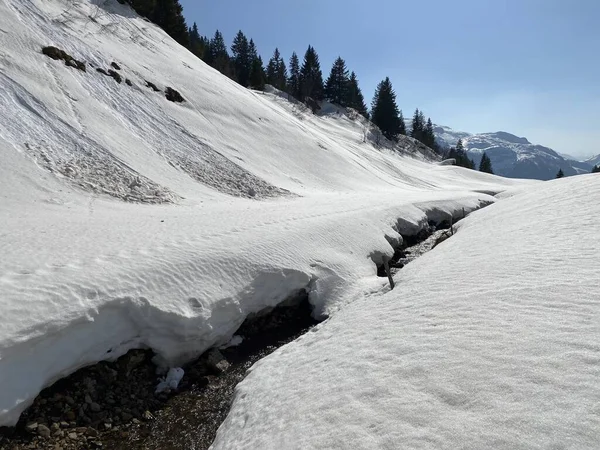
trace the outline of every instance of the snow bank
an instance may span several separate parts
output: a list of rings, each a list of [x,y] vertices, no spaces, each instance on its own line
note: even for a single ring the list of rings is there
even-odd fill
[[[131,348],[151,347],[164,365],[176,365],[230,339],[246,315],[273,306],[301,288],[309,289],[316,316],[326,316],[369,292],[381,290],[385,283],[375,276],[375,261],[394,252],[388,242],[418,229],[431,215],[459,215],[495,200],[486,193],[496,193],[520,182],[427,162],[410,138],[402,139],[395,151],[375,148],[363,140],[363,123],[349,113],[316,117],[275,93],[257,93],[244,89],[199,61],[156,27],[136,16],[127,6],[111,1],[5,0],[0,3],[0,242],[4,257],[0,258],[0,425],[12,425],[42,388],[85,365],[120,356]],[[85,73],[40,54],[46,45],[55,45],[88,65]],[[146,81],[178,90],[187,101],[177,105],[146,86]],[[131,81],[132,87],[96,72],[116,61],[122,77]]]
[[[471,449],[562,448],[595,449],[600,448],[600,278],[600,229],[598,222],[600,207],[595,194],[600,188],[600,178],[592,175],[549,182],[538,188],[501,201],[460,221],[456,235],[397,273],[395,291],[378,290],[343,309],[309,333],[254,365],[246,379],[237,387],[232,410],[219,431],[212,449],[418,448],[423,449]]]

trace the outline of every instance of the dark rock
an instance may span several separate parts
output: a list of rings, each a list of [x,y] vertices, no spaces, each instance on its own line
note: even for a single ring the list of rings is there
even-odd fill
[[[221,373],[226,371],[230,365],[229,363],[218,349],[213,348],[207,352],[206,357],[206,364],[208,368],[217,373]]]
[[[170,87],[167,87],[165,91],[165,95],[168,101],[174,102],[181,103],[185,101],[185,100],[178,91]]]
[[[96,71],[106,76],[110,76],[112,78],[117,82],[120,84],[122,82],[122,78],[120,74],[119,74],[115,71],[111,69],[105,70],[101,68],[97,68]]]
[[[133,86],[132,82],[128,79],[126,79],[125,82],[128,86]]]
[[[119,74],[115,71],[111,69],[109,69],[108,72],[111,77],[120,84],[122,82],[122,78],[120,74]]]
[[[155,92],[160,92],[160,89],[153,83],[146,80],[146,86],[150,88]]]
[[[117,70],[121,70],[121,67],[115,62],[111,62],[111,66],[115,69]]]
[[[101,411],[102,409],[102,408],[98,403],[94,402],[93,401],[90,405],[90,408],[92,412],[96,412],[96,413]]]
[[[81,71],[85,72],[86,68],[85,63],[75,59],[64,51],[55,47],[51,46],[47,46],[42,49],[42,53],[47,56],[55,60],[63,60],[66,66],[73,67]]]
[[[38,434],[43,437],[50,437],[51,433],[51,430],[46,426],[42,424],[39,424],[36,431],[37,431]]]

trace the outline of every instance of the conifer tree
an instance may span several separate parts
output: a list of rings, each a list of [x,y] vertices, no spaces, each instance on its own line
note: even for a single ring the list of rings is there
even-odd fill
[[[411,133],[411,137],[420,141],[422,141],[424,132],[426,126],[423,113],[417,108],[413,116],[412,122]]]
[[[204,59],[204,55],[206,50],[206,47],[204,38],[200,36],[197,25],[194,21],[193,26],[189,29],[190,43],[190,51],[195,55],[201,59]]]
[[[305,54],[303,65],[300,70],[300,92],[301,100],[304,101],[307,97],[317,101],[323,100],[324,96],[324,91],[322,73],[320,66],[319,58],[314,48],[310,44]]]
[[[138,14],[151,20],[153,19],[153,15],[156,5],[156,0],[128,0],[128,2],[132,7]]]
[[[565,176],[563,170],[561,169],[563,168],[559,169],[558,174],[557,172],[556,178],[561,178]]]
[[[228,77],[233,78],[234,76],[233,70],[230,59],[224,39],[220,31],[216,30],[214,37],[210,40],[209,49],[209,53],[207,61],[210,65]]]
[[[402,110],[400,110],[399,113],[399,123],[400,125],[399,130],[399,134],[404,135],[408,134],[407,133],[406,129],[406,125]]]
[[[429,117],[422,132],[421,142],[429,147],[434,150],[437,150],[437,145],[436,145],[434,129],[433,124]]]
[[[350,105],[348,104],[349,82],[349,74],[344,60],[339,56],[335,61],[325,85],[325,99],[332,103],[345,107]]]
[[[285,63],[279,52],[278,48],[276,48],[273,55],[269,61],[266,71],[266,77],[267,83],[271,85],[280,90],[285,91],[287,82],[287,73]]]
[[[300,72],[299,59],[295,51],[290,58],[289,73],[289,77],[287,83],[288,88],[288,92],[296,99],[300,100]]]
[[[494,173],[492,167],[491,161],[490,159],[485,152],[483,152],[479,167],[479,171],[492,174]]]
[[[262,58],[257,55],[253,59],[251,68],[250,81],[250,87],[257,90],[264,90],[265,87],[266,75],[264,70]]]
[[[591,172],[592,173],[600,173],[600,165],[595,165],[597,166],[594,166]]]
[[[473,160],[469,158],[465,149],[463,143],[462,139],[459,139],[456,146],[451,148],[446,156],[448,158],[455,159],[455,165],[471,169],[475,169],[475,164]]]
[[[354,109],[366,118],[370,117],[369,116],[365,102],[364,97],[359,87],[357,78],[355,72],[351,72],[350,77],[348,82],[347,97],[345,101],[346,106],[350,107]]]
[[[236,81],[244,87],[248,87],[250,82],[250,76],[253,63],[253,59],[250,53],[250,46],[247,38],[240,29],[234,38],[231,49]]]
[[[396,141],[401,132],[401,126],[399,112],[396,102],[396,95],[394,91],[389,77],[387,77],[378,84],[372,104],[371,120],[380,130],[387,139]]]
[[[152,15],[150,19],[180,44],[188,48],[190,44],[190,38],[188,29],[183,14],[183,8],[178,0],[156,0],[155,6]]]

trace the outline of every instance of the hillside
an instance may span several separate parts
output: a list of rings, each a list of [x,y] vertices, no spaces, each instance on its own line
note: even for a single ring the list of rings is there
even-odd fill
[[[455,131],[448,127],[436,126],[435,131],[438,142],[444,147],[454,146],[461,138],[470,158],[478,165],[483,151],[490,157],[495,173],[506,177],[547,180],[554,179],[558,171],[562,169],[566,176],[591,172],[592,166],[589,161],[583,162],[567,159],[550,148],[533,144],[523,137],[518,137],[506,132],[472,134],[468,133]]]
[[[364,139],[364,124],[354,113],[327,106],[319,117],[275,92],[263,93],[246,90],[204,64],[163,32],[115,1],[3,0],[0,4],[0,204],[2,259],[0,263],[0,380],[0,425],[13,425],[42,388],[86,365],[118,357],[134,347],[155,350],[157,365],[172,366],[190,360],[212,346],[228,341],[247,315],[275,305],[302,288],[308,290],[315,317],[325,317],[386,283],[376,276],[376,266],[392,255],[404,236],[415,234],[427,224],[459,217],[497,200],[490,195],[524,183],[431,162],[431,153],[407,137],[392,148],[377,148]],[[50,52],[64,59],[55,60],[41,53],[47,45],[57,48]]]

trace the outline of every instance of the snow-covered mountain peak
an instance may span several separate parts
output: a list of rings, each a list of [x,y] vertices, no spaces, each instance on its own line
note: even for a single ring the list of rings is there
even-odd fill
[[[590,163],[571,160],[565,158],[552,149],[541,145],[533,144],[526,138],[502,131],[486,133],[473,134],[456,131],[444,126],[436,126],[435,130],[437,142],[443,147],[455,146],[459,138],[462,142],[470,157],[478,164],[484,151],[489,156],[495,173],[508,177],[538,179],[546,180],[554,178],[558,171],[562,169],[566,176],[584,173],[589,173],[592,167]]]
[[[485,136],[490,139],[494,139],[511,143],[516,144],[527,145],[531,144],[527,139],[523,137],[519,137],[510,133],[502,131],[490,133],[482,133],[481,136]]]

